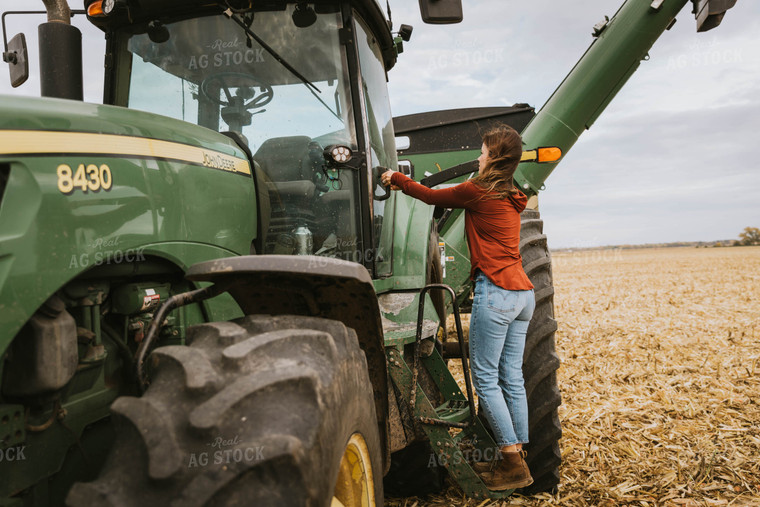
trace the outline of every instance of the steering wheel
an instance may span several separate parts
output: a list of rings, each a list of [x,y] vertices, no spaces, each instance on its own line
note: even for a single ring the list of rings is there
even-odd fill
[[[246,110],[259,108],[264,106],[272,100],[273,96],[273,90],[271,86],[261,84],[252,75],[236,72],[222,72],[210,76],[204,79],[201,84],[200,89],[204,96],[215,104],[225,107],[232,107]],[[209,89],[213,83],[217,83],[224,93],[226,101],[219,98],[218,95],[210,93]],[[234,80],[236,82],[241,80],[248,84],[244,86],[230,86],[230,82]],[[236,87],[237,89],[233,97],[231,88]],[[256,93],[255,88],[259,88],[259,94]]]

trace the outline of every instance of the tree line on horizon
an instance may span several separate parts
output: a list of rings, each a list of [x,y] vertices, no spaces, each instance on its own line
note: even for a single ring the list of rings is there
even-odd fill
[[[760,246],[760,228],[747,226],[739,235],[739,240],[695,241],[684,241],[664,243],[630,244],[625,244],[589,247],[575,247],[551,248],[550,251],[555,252],[568,252],[594,250],[617,249],[623,250],[630,249],[657,248],[694,247],[716,247],[739,246]]]
[[[760,228],[747,226],[739,236],[739,240],[734,242],[733,246],[756,246],[760,245]]]

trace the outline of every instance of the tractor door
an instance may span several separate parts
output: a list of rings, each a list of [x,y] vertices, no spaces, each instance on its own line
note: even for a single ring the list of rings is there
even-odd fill
[[[366,127],[363,140],[366,147],[367,166],[371,173],[369,178],[372,196],[370,203],[370,212],[372,216],[372,226],[373,248],[365,251],[365,263],[374,262],[375,276],[382,277],[390,275],[392,270],[393,230],[395,202],[395,197],[379,184],[379,175],[387,169],[397,169],[397,158],[394,132],[387,87],[387,76],[379,43],[368,26],[359,15],[355,13],[354,18],[355,40],[359,62],[359,72],[362,124]]]

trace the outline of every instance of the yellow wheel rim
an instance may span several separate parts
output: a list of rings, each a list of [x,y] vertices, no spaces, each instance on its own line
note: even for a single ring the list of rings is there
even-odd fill
[[[373,476],[370,455],[365,441],[361,434],[354,433],[347,444],[342,458],[333,496],[331,507],[375,507]]]

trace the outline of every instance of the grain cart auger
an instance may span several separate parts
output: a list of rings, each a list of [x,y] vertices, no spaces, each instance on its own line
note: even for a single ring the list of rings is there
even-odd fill
[[[384,484],[414,487],[445,469],[470,497],[505,496],[487,491],[468,463],[493,451],[494,443],[450,373],[435,339],[446,316],[447,299],[429,297],[431,291],[453,292],[460,300],[469,284],[455,260],[443,272],[432,208],[380,187],[378,174],[398,165],[385,79],[410,32],[409,26],[392,33],[383,7],[375,0],[292,2],[273,0],[86,0],[83,11],[71,11],[64,0],[46,0],[48,22],[40,26],[41,98],[2,98],[0,117],[0,505],[381,505]],[[85,14],[106,36],[104,105],[82,103],[81,34],[69,24],[70,16]],[[532,393],[531,418],[556,418],[553,340],[531,349],[546,400]],[[559,423],[533,438],[550,451],[538,453],[532,466],[540,489],[557,485]],[[627,2],[662,32],[685,1]],[[420,0],[423,20],[433,23],[457,22],[462,16],[457,0]],[[544,305],[533,325],[552,332],[548,254],[536,248]],[[4,47],[14,86],[27,79],[25,40],[17,35]],[[529,145],[569,147],[568,136],[540,130],[548,137],[525,133]],[[623,80],[618,77],[596,103],[599,112]],[[437,223],[446,242],[455,247],[452,212],[448,229]],[[616,25],[614,17],[595,43],[601,46]],[[628,42],[648,48],[635,31]]]

